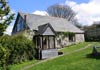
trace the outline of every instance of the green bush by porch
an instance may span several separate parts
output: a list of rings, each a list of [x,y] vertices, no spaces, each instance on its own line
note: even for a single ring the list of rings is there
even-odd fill
[[[29,60],[33,60],[35,57],[35,48],[33,42],[29,40],[25,37],[21,36],[11,36],[13,37],[9,36],[4,36],[0,37],[0,45],[1,43],[0,48],[0,54],[2,54],[4,55],[0,55],[0,57],[1,57],[3,58],[1,58],[0,59],[0,67],[3,67],[5,64],[5,66],[13,64],[18,64]],[[4,56],[4,59],[3,57],[2,56]],[[1,60],[2,59],[4,60]]]

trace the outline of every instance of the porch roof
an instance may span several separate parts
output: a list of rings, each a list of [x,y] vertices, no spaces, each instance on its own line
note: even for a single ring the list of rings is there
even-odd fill
[[[42,25],[38,26],[37,34],[40,35],[56,35],[56,33],[52,26],[51,27],[50,23],[49,23]],[[49,28],[49,30],[47,32],[46,30]]]

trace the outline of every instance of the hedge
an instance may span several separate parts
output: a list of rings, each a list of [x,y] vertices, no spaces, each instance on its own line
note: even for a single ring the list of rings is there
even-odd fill
[[[21,63],[25,61],[31,60],[35,58],[35,48],[33,42],[27,39],[26,37],[22,36],[3,36],[1,37],[0,38],[0,58],[1,56],[0,61],[0,68],[3,68],[1,67],[5,68],[5,66],[12,64],[16,64]]]

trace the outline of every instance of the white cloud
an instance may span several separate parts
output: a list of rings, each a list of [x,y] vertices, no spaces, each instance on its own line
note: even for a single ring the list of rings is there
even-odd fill
[[[31,14],[33,14],[45,16],[48,16],[48,13],[46,11],[42,11],[36,10],[36,11]]]
[[[12,30],[13,28],[14,22],[13,20],[13,23],[12,23],[9,25],[4,33],[10,35],[11,35]]]
[[[79,4],[73,1],[71,1],[67,0],[66,3],[68,5],[72,7],[72,9],[78,14],[76,16],[80,23],[82,23],[84,25],[90,25],[94,22],[92,21],[100,21],[100,0],[89,0],[89,2],[87,3],[81,3]]]

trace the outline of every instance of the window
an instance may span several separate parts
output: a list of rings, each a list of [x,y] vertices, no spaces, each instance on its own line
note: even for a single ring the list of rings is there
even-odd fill
[[[23,29],[23,21],[20,19],[18,22],[17,27],[17,31],[19,31]]]
[[[23,23],[25,22],[21,21],[20,24],[20,28],[23,29],[24,28],[24,24]]]
[[[69,40],[70,42],[74,42],[75,40],[75,35],[73,35],[69,34]]]
[[[20,24],[18,22],[17,27],[17,31],[20,31]]]

